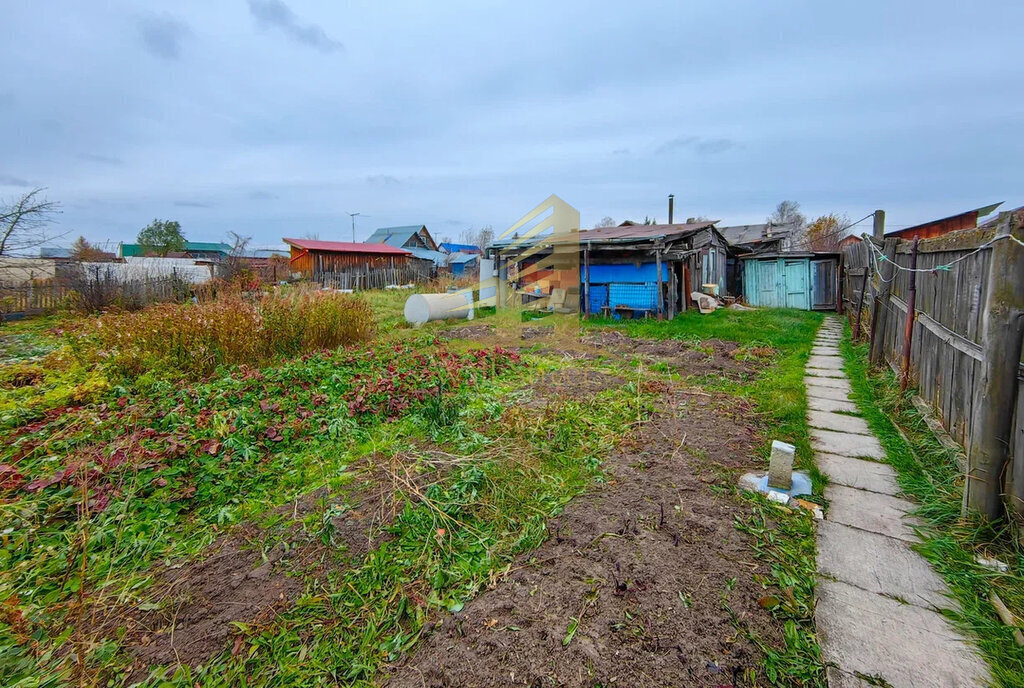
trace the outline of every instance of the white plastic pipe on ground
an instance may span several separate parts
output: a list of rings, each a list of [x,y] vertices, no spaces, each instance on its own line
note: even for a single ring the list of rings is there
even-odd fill
[[[421,325],[429,321],[453,318],[472,320],[474,316],[472,291],[464,293],[442,294],[414,294],[407,299],[404,309],[404,316],[408,323],[415,325]]]

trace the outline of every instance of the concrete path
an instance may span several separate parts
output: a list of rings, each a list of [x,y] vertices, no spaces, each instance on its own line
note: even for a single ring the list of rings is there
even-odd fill
[[[885,462],[885,452],[849,398],[850,389],[838,347],[843,329],[841,320],[830,316],[824,323],[807,364],[805,381],[809,405],[808,418],[817,466],[830,479],[824,495],[829,502],[826,518],[818,529],[818,575],[815,616],[818,638],[828,669],[829,688],[859,688],[884,684],[896,688],[943,688],[985,686],[991,681],[988,667],[965,638],[937,611],[942,608],[956,608],[943,581],[910,545],[918,540],[912,528],[919,522],[908,514],[916,505],[901,498],[895,471]]]

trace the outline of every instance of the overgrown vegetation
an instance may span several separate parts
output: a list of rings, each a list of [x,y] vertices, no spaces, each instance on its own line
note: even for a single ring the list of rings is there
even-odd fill
[[[842,350],[855,401],[872,431],[878,436],[889,461],[898,472],[901,489],[921,504],[916,514],[926,522],[922,534],[926,539],[917,548],[943,577],[960,607],[960,612],[950,614],[962,628],[974,637],[992,669],[997,684],[1009,688],[1024,685],[1024,648],[1016,644],[1012,629],[1001,622],[989,600],[989,594],[994,591],[1019,619],[1024,617],[1024,554],[1006,526],[984,524],[961,514],[964,474],[957,462],[957,455],[937,440],[918,409],[912,404],[913,388],[901,396],[898,381],[891,370],[870,371],[867,362],[867,344],[853,344],[847,335],[843,342]],[[1009,567],[1006,572],[978,564],[977,557],[1000,560]]]

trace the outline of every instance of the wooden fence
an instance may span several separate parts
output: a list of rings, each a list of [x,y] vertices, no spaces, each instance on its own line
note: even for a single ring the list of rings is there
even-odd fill
[[[359,268],[350,270],[331,272],[321,272],[314,275],[313,282],[318,283],[324,288],[331,289],[361,290],[368,289],[382,289],[390,285],[398,285],[423,282],[433,279],[434,275],[432,271],[418,266],[404,266],[373,268]]]
[[[1009,308],[1018,314],[1007,313],[1005,277],[1024,283],[1022,248],[1005,238],[989,245],[996,233],[977,229],[919,242],[917,259],[915,315],[909,361],[910,379],[923,399],[935,409],[942,425],[965,450],[969,494],[973,480],[982,482],[981,490],[995,488],[1020,525],[1024,525],[1024,404],[1021,400],[1024,383],[1024,361],[1021,356],[1020,287]],[[872,362],[887,361],[899,374],[904,352],[911,272],[886,264],[890,261],[909,269],[913,244],[907,240],[875,240],[845,247],[844,301],[853,322],[861,311],[863,333],[870,329]],[[1004,469],[1001,475],[987,477],[983,467],[993,449],[1003,453]],[[1013,410],[1010,426],[990,424],[1000,411],[994,404]],[[1013,361],[993,367],[1007,351],[1016,351]],[[865,272],[868,276],[863,304],[859,303]],[[1006,326],[997,326],[999,318],[1006,319]],[[1019,226],[1010,229],[1019,236]]]
[[[0,315],[19,313],[30,314],[36,314],[55,310],[63,304],[71,291],[65,286],[57,283],[51,283],[39,285],[25,284],[8,284],[0,283]]]
[[[12,284],[0,283],[0,317],[30,315],[51,312],[63,307],[76,306],[96,311],[114,305],[130,309],[141,308],[154,303],[182,300],[190,294],[190,286],[177,277],[169,276],[135,280],[119,281],[112,279],[80,280],[70,279],[64,280],[60,279],[39,283]]]

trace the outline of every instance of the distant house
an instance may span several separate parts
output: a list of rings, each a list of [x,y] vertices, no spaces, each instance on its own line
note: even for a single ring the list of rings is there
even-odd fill
[[[184,252],[175,252],[175,256],[186,256],[197,259],[210,260],[225,260],[231,253],[234,247],[221,242],[200,242],[186,241]],[[118,257],[124,258],[146,255],[139,244],[121,243],[119,246]]]
[[[860,243],[862,240],[862,238],[856,235],[850,235],[845,237],[839,242],[838,246],[837,251],[841,253],[848,246]]]
[[[449,255],[448,265],[454,277],[461,277],[475,272],[479,267],[479,255],[462,252],[456,252]]]
[[[412,256],[411,251],[381,243],[363,243],[324,241],[304,239],[284,238],[283,242],[290,246],[290,272],[312,279],[321,279],[325,274],[338,273],[369,268],[400,267],[407,265]]]
[[[364,242],[368,244],[382,244],[407,250],[412,254],[413,259],[430,263],[433,269],[441,268],[446,264],[447,256],[441,251],[427,229],[425,225],[404,226],[379,228]]]
[[[475,245],[469,244],[464,244],[449,242],[443,242],[439,244],[439,251],[447,254],[462,253],[474,255],[481,255],[482,253],[481,249]]]
[[[886,238],[897,238],[906,240],[935,238],[951,232],[978,227],[978,219],[994,212],[1003,202],[999,202],[940,219],[886,233]]]

